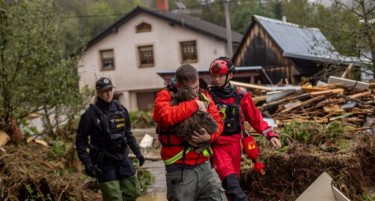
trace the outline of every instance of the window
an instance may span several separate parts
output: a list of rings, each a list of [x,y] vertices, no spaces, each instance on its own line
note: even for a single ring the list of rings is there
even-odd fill
[[[185,42],[180,42],[181,50],[182,59],[182,63],[193,63],[198,61],[197,54],[197,50],[196,41],[189,41]]]
[[[113,50],[103,50],[101,51],[100,51],[102,66],[102,70],[113,70],[115,69],[114,60],[114,54]]]
[[[153,47],[154,46],[151,45],[147,46],[140,46],[138,47],[140,63],[140,67],[146,67],[153,66],[154,64]]]
[[[149,32],[151,32],[152,28],[150,24],[143,22],[142,23],[136,26],[136,33]]]

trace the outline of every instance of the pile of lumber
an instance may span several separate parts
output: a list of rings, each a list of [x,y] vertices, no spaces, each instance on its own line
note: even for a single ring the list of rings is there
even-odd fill
[[[257,104],[260,110],[275,120],[278,126],[282,126],[287,123],[294,121],[302,122],[313,121],[319,123],[328,123],[332,121],[341,121],[346,125],[354,126],[359,129],[366,129],[375,124],[375,85],[372,83],[367,83],[334,77],[330,77],[329,83],[313,86],[309,83],[296,87],[273,87],[263,88],[260,90],[266,90],[267,94],[263,96],[254,96],[254,100]],[[246,87],[246,85],[234,82],[234,85]],[[247,87],[254,89],[254,86]]]

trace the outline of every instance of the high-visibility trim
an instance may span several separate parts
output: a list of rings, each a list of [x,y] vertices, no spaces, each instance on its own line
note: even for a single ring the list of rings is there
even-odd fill
[[[201,94],[203,101],[208,102],[210,102],[209,98],[203,93],[201,93]]]
[[[174,163],[180,159],[182,158],[183,154],[183,153],[185,150],[183,150],[181,151],[174,156],[169,159],[165,160],[164,161],[165,165],[170,165]],[[189,147],[186,150],[186,153],[185,154],[189,153],[192,149],[193,148]]]
[[[170,165],[181,159],[183,156],[183,154],[184,150],[181,151],[174,156],[166,160],[164,160],[165,165]],[[212,155],[213,151],[211,147],[207,147],[209,148],[204,149],[202,152],[205,157],[210,157]],[[192,149],[193,148],[189,147],[186,150],[185,155],[189,153]]]
[[[206,157],[210,157],[212,155],[213,151],[211,147],[208,147],[202,151],[203,155]]]

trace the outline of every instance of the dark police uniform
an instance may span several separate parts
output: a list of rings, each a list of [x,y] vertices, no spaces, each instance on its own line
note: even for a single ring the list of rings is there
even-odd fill
[[[85,166],[85,170],[88,175],[97,179],[105,201],[124,200],[135,200],[140,194],[140,184],[136,175],[136,171],[131,159],[127,156],[129,152],[128,147],[130,147],[142,165],[144,160],[139,147],[131,131],[131,127],[128,112],[121,104],[113,100],[109,103],[98,98],[94,106],[90,106],[81,116],[76,136],[76,145],[79,158]],[[117,113],[121,112],[122,116],[117,116],[107,121],[114,123],[112,131],[110,125],[103,126],[106,121],[100,113],[104,113],[106,118],[111,114]],[[111,132],[117,132],[123,130],[124,137],[114,142],[111,136]],[[120,142],[124,143],[114,148],[112,144]]]

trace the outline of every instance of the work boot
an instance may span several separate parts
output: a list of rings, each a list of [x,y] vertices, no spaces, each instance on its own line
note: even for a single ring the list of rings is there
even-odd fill
[[[222,184],[223,187],[226,191],[227,197],[228,195],[228,201],[229,199],[232,201],[247,201],[247,197],[245,193],[242,190],[238,179],[235,174],[231,174],[229,175],[223,179]]]

